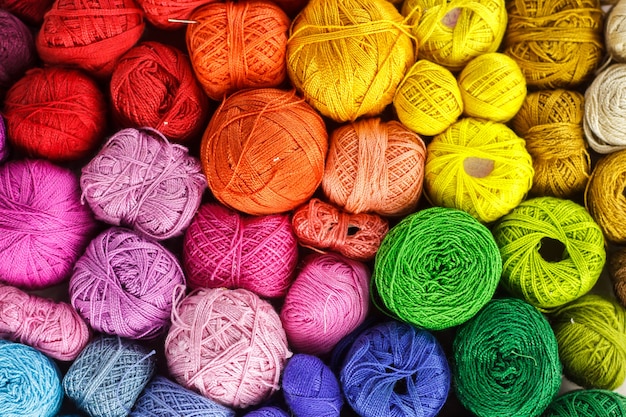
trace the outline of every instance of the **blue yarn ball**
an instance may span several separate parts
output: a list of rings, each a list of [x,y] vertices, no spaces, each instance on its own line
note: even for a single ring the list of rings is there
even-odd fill
[[[337,378],[328,366],[318,357],[306,354],[295,354],[288,362],[283,372],[282,388],[287,405],[296,417],[339,417],[343,404],[343,398]]]
[[[280,408],[275,406],[265,406],[253,411],[247,413],[244,417],[289,417],[289,414]]]
[[[156,376],[146,387],[138,399],[130,416],[133,417],[161,417],[184,416],[223,417],[232,417],[235,415],[234,411],[207,398],[189,390],[177,384],[162,376]]]
[[[154,351],[150,352],[137,342],[111,336],[99,336],[86,346],[70,367],[63,380],[63,387],[68,398],[72,400],[80,410],[92,417],[126,417],[139,396],[154,374],[156,366],[154,356]]]
[[[57,366],[51,359],[32,347],[18,343],[9,342],[2,340],[0,344],[0,417],[50,417],[55,415],[60,409],[63,397],[60,372]]]
[[[347,402],[362,417],[392,416],[397,417],[429,417],[436,416],[446,401],[450,386],[450,368],[441,346],[432,334],[425,330],[416,328],[408,324],[393,321],[377,325],[363,332],[355,341],[346,356],[340,375],[340,380]]]

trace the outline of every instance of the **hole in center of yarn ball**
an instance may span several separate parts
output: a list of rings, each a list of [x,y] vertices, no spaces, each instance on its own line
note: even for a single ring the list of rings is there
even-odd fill
[[[495,162],[490,159],[475,157],[468,157],[464,159],[463,165],[465,172],[469,175],[476,178],[485,178],[493,171]]]
[[[540,244],[539,253],[544,260],[548,262],[559,262],[563,260],[566,256],[565,245],[561,242],[559,240],[548,237],[541,238]]]
[[[357,226],[349,225],[347,231],[347,235],[349,236],[353,236],[357,234],[360,230],[361,229]]]
[[[394,391],[396,394],[400,396],[404,396],[408,394],[408,390],[407,383],[405,378],[404,378],[397,380],[394,385]]]
[[[452,8],[442,19],[442,23],[446,26],[450,28],[454,28],[456,25],[459,18],[461,12],[461,8]]]

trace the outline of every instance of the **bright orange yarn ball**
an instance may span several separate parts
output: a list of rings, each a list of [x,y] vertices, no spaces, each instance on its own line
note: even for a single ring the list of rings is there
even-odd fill
[[[328,145],[327,131],[322,117],[292,90],[286,91],[278,89],[269,88],[241,90],[226,98],[211,119],[202,139],[200,157],[209,186],[216,198],[224,204],[239,211],[253,215],[274,214],[289,211],[309,200],[321,182]]]
[[[195,74],[209,97],[218,101],[227,95],[244,88],[278,87],[286,78],[285,56],[288,31],[290,20],[279,7],[268,1],[248,1],[242,2],[211,3],[194,11],[189,18],[197,23],[189,25],[186,34],[186,42]]]

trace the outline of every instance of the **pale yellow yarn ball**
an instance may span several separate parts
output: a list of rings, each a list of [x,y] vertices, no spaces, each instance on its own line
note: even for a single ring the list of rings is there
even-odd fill
[[[605,23],[605,42],[607,51],[614,60],[620,62],[626,62],[626,0],[620,0],[611,8]]]

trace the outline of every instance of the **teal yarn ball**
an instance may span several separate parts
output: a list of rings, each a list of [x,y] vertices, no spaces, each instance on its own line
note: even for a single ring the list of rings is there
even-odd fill
[[[537,197],[523,202],[497,222],[493,229],[493,234],[501,253],[503,265],[502,286],[512,295],[522,299],[544,311],[561,306],[576,299],[590,291],[600,276],[606,261],[605,241],[601,229],[584,207],[572,201],[553,197]]]
[[[588,390],[577,390],[568,392],[557,397],[549,406],[542,415],[542,417],[626,417],[626,397],[616,392],[598,389],[590,389]]]
[[[56,415],[62,405],[63,393],[61,385],[61,376],[57,365],[49,358],[37,350],[27,345],[0,340],[0,417],[50,417]]]
[[[478,417],[530,417],[539,416],[552,401],[560,389],[562,377],[556,338],[547,319],[534,307],[522,300],[511,298],[491,300],[477,315],[460,327],[453,341],[453,372],[454,384],[457,397],[464,406]]]
[[[101,335],[95,338],[83,350],[69,368],[62,382],[65,393],[79,409],[92,417],[126,417],[130,412],[137,399],[154,375],[156,366],[154,355],[154,351],[150,352],[142,345],[137,342],[117,337]]]
[[[431,330],[440,330],[458,325],[470,319],[493,297],[500,279],[502,264],[498,248],[488,228],[466,212],[453,208],[431,207],[414,213],[406,217],[390,230],[384,239],[376,255],[372,283],[372,295],[374,302],[380,309],[399,320]]]

